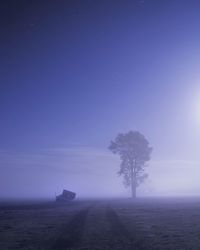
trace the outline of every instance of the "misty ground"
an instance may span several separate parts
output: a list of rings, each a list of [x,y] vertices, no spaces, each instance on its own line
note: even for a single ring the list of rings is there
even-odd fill
[[[78,200],[64,205],[60,205],[53,202],[30,203],[18,204],[1,204],[0,209],[0,250],[13,249],[11,250],[24,249],[87,249],[143,249],[149,250],[154,249],[200,249],[200,198],[140,198],[135,201],[128,199],[102,200]]]

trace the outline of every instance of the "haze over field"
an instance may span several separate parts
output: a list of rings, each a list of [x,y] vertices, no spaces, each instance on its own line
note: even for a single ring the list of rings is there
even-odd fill
[[[0,45],[1,60],[0,71],[0,198],[32,198],[53,197],[64,188],[76,191],[79,197],[128,197],[131,191],[123,187],[121,178],[117,176],[120,162],[119,157],[108,151],[109,142],[120,132],[126,132],[130,130],[137,130],[144,134],[154,149],[147,170],[149,177],[137,192],[142,196],[179,195],[200,195],[200,189],[200,75],[199,71],[200,59],[200,35],[199,31],[200,19],[200,2],[193,0],[106,1],[47,1],[17,1],[11,0],[1,2],[0,15],[1,40]]]

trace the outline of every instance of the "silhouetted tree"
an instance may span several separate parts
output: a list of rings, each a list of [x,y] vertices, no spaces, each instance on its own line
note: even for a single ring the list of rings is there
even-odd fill
[[[120,168],[118,174],[124,176],[124,183],[125,187],[131,186],[132,196],[134,199],[136,196],[136,189],[148,176],[144,171],[146,166],[146,162],[150,160],[150,156],[152,151],[152,147],[150,147],[147,139],[140,132],[136,131],[130,131],[127,133],[121,133],[116,137],[114,141],[111,141],[109,148],[114,154],[119,154],[121,159],[121,163]]]

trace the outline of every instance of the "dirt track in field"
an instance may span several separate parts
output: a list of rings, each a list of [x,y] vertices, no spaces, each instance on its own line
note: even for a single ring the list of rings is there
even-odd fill
[[[200,249],[200,199],[171,200],[147,199],[139,199],[135,202],[128,200],[77,201],[61,206],[53,203],[32,205],[4,206],[0,206],[0,250],[40,250],[89,249],[100,249],[104,250],[119,249],[130,250],[128,249],[144,250],[167,249],[196,250]]]
[[[131,235],[120,220],[119,216],[117,214],[113,209],[109,207],[102,207],[100,212],[98,206],[92,207],[82,210],[75,215],[74,216],[69,223],[64,226],[60,234],[53,245],[53,249],[59,249],[57,250],[68,249],[128,249],[132,249],[136,247],[143,250],[143,242],[136,241]],[[104,232],[104,239],[102,239],[102,232]],[[92,223],[95,228],[91,229]],[[86,236],[85,232],[89,232]],[[86,238],[87,240],[87,245],[86,242]]]
[[[74,247],[81,246],[82,240],[82,236],[84,231],[85,225],[86,220],[89,208],[82,210],[75,215],[69,223],[64,226],[60,234],[56,240],[54,246],[53,244],[53,249],[61,249],[59,250],[65,249],[69,249]]]
[[[133,249],[133,247],[136,243],[133,239],[131,235],[120,220],[114,209],[109,207],[105,207],[101,208],[101,214],[99,213],[99,209],[96,205],[96,207],[90,207],[86,209],[83,209],[76,214],[74,216],[68,223],[69,224],[64,225],[54,244],[52,248],[61,250],[64,249],[81,249],[85,244],[84,248],[93,249],[129,249]],[[96,235],[93,229],[91,231],[91,224],[95,225]],[[104,240],[101,239],[102,232],[106,232]],[[86,231],[89,231],[88,236],[84,235]],[[85,239],[87,239],[87,243],[86,245]],[[141,250],[142,248],[142,241],[141,243]]]

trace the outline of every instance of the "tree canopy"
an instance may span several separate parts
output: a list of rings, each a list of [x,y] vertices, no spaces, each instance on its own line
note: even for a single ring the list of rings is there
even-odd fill
[[[131,186],[132,196],[133,198],[136,197],[136,188],[149,176],[145,172],[146,163],[150,160],[152,149],[149,145],[148,140],[144,136],[144,135],[137,131],[130,131],[127,133],[119,133],[113,142],[111,141],[109,148],[114,154],[119,154],[121,161],[120,167],[119,174],[124,176],[124,183],[125,187]]]

